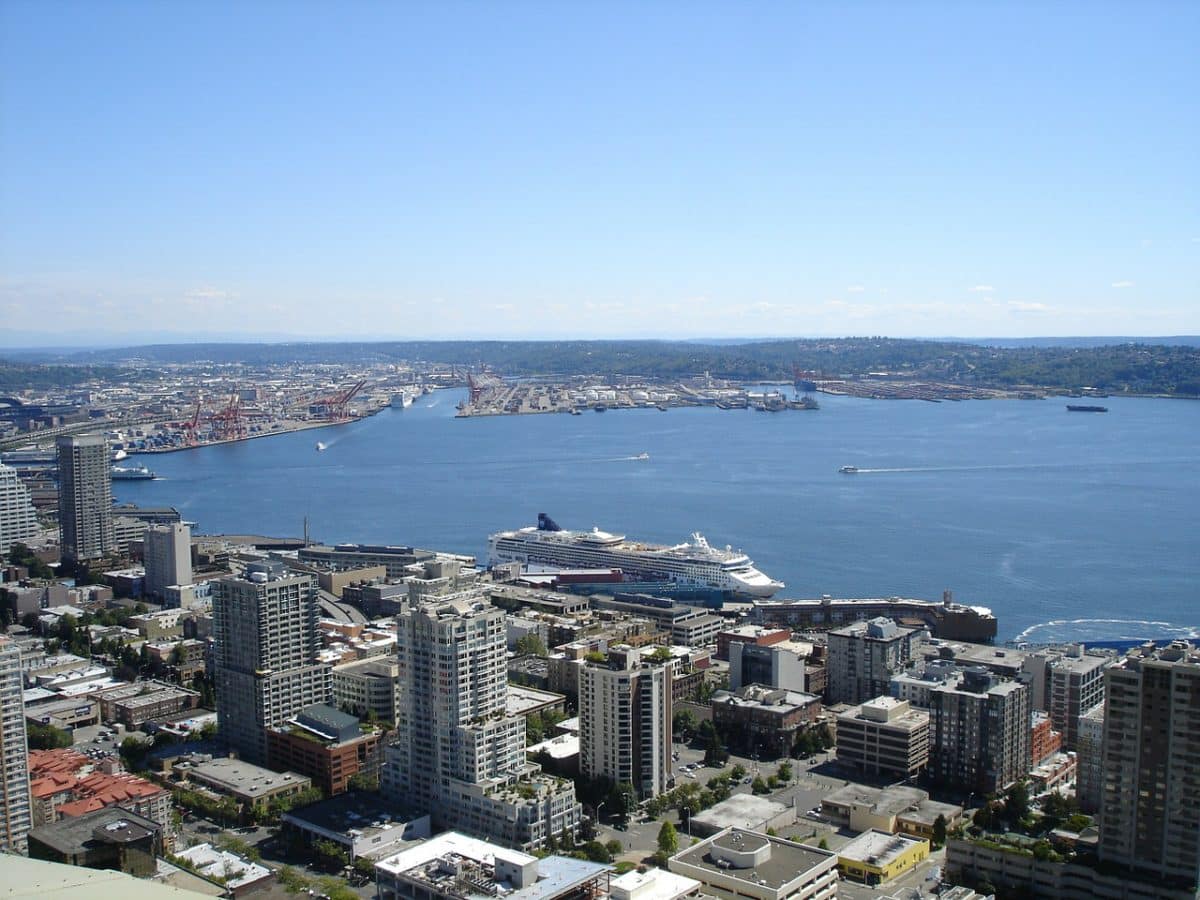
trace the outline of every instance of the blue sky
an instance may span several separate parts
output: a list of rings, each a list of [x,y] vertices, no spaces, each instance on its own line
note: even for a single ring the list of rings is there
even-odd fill
[[[1200,3],[1174,3],[528,3],[6,2],[0,8],[0,333],[58,332],[135,342],[146,333],[409,337],[920,335],[1154,335],[1200,333]]]

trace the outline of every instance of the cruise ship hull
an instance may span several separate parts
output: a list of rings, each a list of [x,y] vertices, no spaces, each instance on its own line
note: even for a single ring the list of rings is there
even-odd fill
[[[514,562],[530,565],[570,568],[620,568],[628,581],[665,583],[676,590],[720,593],[733,597],[764,599],[772,596],[784,587],[783,583],[770,578],[755,568],[748,557],[735,551],[711,548],[701,535],[693,535],[693,543],[670,547],[643,544],[600,532],[564,532],[556,527],[526,528],[492,535],[489,540],[489,559],[492,564]]]

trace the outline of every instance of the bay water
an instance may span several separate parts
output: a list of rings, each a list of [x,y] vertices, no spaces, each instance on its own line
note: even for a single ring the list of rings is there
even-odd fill
[[[314,541],[402,544],[485,556],[488,533],[532,524],[543,511],[567,529],[604,529],[653,542],[679,544],[699,530],[715,545],[741,547],[767,575],[787,582],[779,597],[936,597],[951,588],[957,601],[990,607],[998,618],[1000,640],[1106,640],[1200,634],[1200,403],[1140,398],[1104,398],[1108,413],[1068,413],[1065,400],[956,402],[878,401],[820,395],[821,410],[772,413],[705,408],[455,419],[462,391],[440,391],[357,423],[139,458],[161,477],[151,482],[114,482],[119,501],[176,507],[204,533],[244,533],[299,537],[306,517]]]

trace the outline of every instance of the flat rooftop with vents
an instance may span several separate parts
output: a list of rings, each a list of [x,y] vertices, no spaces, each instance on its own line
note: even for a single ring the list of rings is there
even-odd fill
[[[836,896],[838,856],[834,853],[746,829],[729,828],[680,852],[669,860],[669,871],[699,881],[705,886],[703,892],[722,900],[821,900]]]
[[[382,860],[375,865],[380,900],[461,900],[465,898],[487,899],[502,896],[507,900],[573,900],[607,894],[611,866],[562,856],[538,857],[455,832],[446,832]]]

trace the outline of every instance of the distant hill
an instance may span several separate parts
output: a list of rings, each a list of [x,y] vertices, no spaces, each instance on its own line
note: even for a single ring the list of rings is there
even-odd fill
[[[1183,396],[1200,396],[1200,340],[1193,344],[1151,344],[1136,341],[1072,346],[1025,341],[1009,346],[960,341],[852,337],[832,339],[794,339],[712,344],[684,341],[462,341],[231,343],[164,344],[117,349],[64,351],[42,359],[30,357],[0,365],[0,385],[18,388],[23,379],[41,385],[81,382],[86,372],[104,372],[108,369],[81,369],[75,379],[72,367],[154,367],[168,364],[267,365],[327,363],[354,366],[402,361],[491,368],[504,375],[637,375],[670,380],[708,372],[718,378],[791,381],[794,369],[810,370],[832,379],[881,371],[904,377],[1004,388],[1027,386],[1065,390],[1092,387],[1110,392],[1149,393]]]

